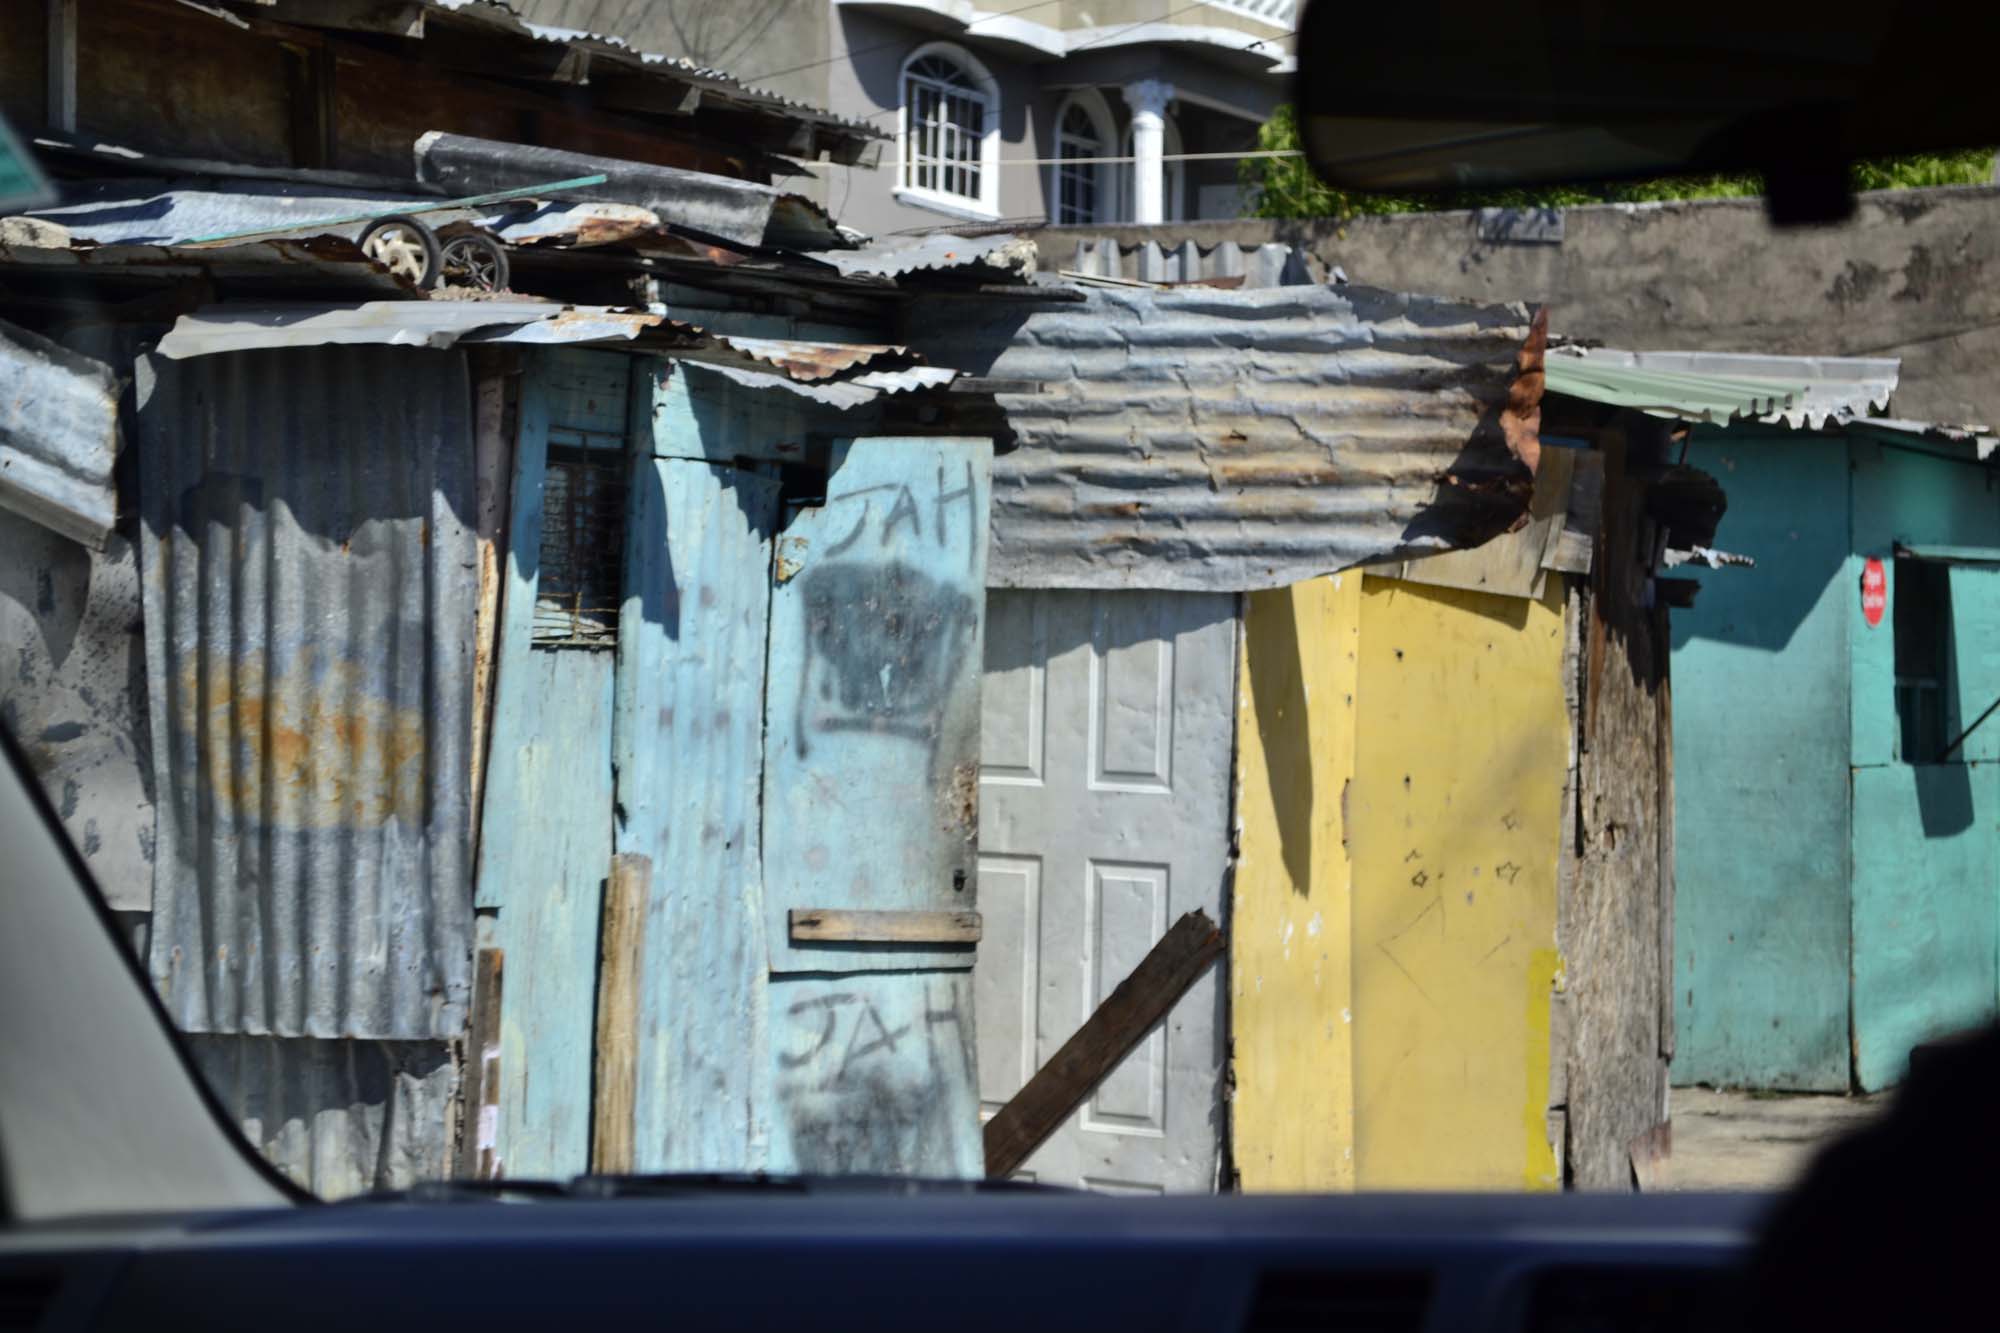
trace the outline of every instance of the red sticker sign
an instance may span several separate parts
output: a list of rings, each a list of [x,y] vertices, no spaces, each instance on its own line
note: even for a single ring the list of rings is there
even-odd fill
[[[1870,628],[1879,625],[1886,610],[1888,598],[1886,572],[1882,561],[1878,558],[1869,558],[1865,564],[1861,582],[1861,605],[1864,618]]]

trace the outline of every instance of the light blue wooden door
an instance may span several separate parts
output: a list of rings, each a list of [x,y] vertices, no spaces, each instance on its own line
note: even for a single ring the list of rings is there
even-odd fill
[[[497,1125],[492,1126],[503,1174],[512,1178],[562,1178],[588,1170],[591,1109],[591,1069],[601,887],[612,857],[612,726],[618,607],[619,520],[625,494],[629,359],[611,353],[558,352],[534,360],[523,377],[490,756],[483,811],[476,900],[505,956]]]
[[[972,966],[969,947],[801,942],[791,938],[787,915],[794,909],[915,912],[975,907],[980,696],[990,445],[985,439],[866,438],[834,442],[825,503],[795,512],[777,544],[770,628],[764,831],[767,936],[773,972],[869,971]]]
[[[912,914],[972,910],[976,905],[977,796],[990,444],[987,440],[865,438],[834,442],[825,503],[796,510],[776,544],[768,657],[763,838],[765,935],[769,955],[768,1160],[773,1170],[962,1177],[983,1175],[977,1103],[972,946],[917,943],[814,943],[791,939],[788,914],[796,908]]]
[[[778,516],[779,483],[749,469],[643,454],[635,456],[616,698],[617,849],[650,857],[653,865],[643,958],[633,1165],[640,1171],[743,1170],[763,1165],[758,1080],[767,988],[762,905],[761,811],[765,650],[770,600],[771,541]]]

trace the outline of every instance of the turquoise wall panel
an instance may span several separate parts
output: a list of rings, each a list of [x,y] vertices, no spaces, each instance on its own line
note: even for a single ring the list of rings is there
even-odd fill
[[[622,616],[616,726],[618,850],[649,856],[653,865],[642,978],[634,1166],[641,1171],[745,1170],[760,1164],[763,1116],[756,1099],[766,997],[760,835],[765,649],[770,593],[771,542],[778,515],[778,482],[737,468],[643,456],[636,459],[630,509],[625,612]]]
[[[775,971],[851,971],[973,965],[971,948],[792,942],[786,917],[790,909],[931,911],[975,908],[978,759],[990,447],[986,440],[887,437],[835,441],[825,503],[796,513],[778,539],[772,599],[766,734],[766,902],[768,946]]]
[[[1847,472],[1840,443],[1794,436],[1746,437],[1698,433],[1688,460],[1722,479],[1730,501],[1716,543],[1759,561],[1755,569],[1692,570],[1703,586],[1693,608],[1672,615],[1676,788],[1675,995],[1677,1035],[1674,1082],[1843,1091],[1849,1085],[1848,704]]]
[[[537,647],[530,643],[540,568],[548,437],[584,431],[617,436],[624,415],[623,357],[573,352],[531,360],[523,379],[490,754],[482,821],[477,904],[498,913],[491,936],[504,951],[498,1144],[504,1174],[516,1178],[565,1177],[588,1169],[592,1052],[601,889],[611,856],[613,652]]]
[[[910,1175],[934,1178],[980,1178],[984,1167],[976,1085],[972,976],[968,971],[773,977],[770,988],[771,1051],[763,1070],[772,1117],[768,1168],[777,1172]]]
[[[1854,772],[1854,1040],[1857,1081],[1865,1091],[1891,1086],[1905,1074],[1910,1046],[1984,1022],[1992,1016],[1996,995],[1996,938],[2000,936],[2000,912],[1996,912],[1994,838],[2000,822],[2000,766],[1990,764],[1910,766],[1861,767]]]

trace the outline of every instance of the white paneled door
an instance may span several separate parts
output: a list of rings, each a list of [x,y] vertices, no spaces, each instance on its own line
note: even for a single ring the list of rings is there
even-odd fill
[[[1061,1046],[1182,913],[1201,907],[1220,923],[1227,859],[1235,678],[1235,597],[1226,593],[989,591],[983,700],[979,902],[985,929],[976,971],[981,1100],[985,1114],[996,1110]],[[1126,1194],[1214,1189],[1223,1129],[1221,1083],[1226,1050],[1223,977],[1218,963],[1025,1166],[1023,1178]]]

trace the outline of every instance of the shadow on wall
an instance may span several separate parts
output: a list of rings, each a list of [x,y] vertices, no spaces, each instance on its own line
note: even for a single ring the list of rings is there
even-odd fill
[[[1945,764],[1911,766],[1910,771],[1914,783],[1921,826],[1926,839],[1950,838],[1970,828],[1974,819],[1970,765],[1949,763]]]
[[[1294,893],[1310,897],[1312,878],[1312,849],[1314,800],[1313,759],[1296,604],[1290,588],[1253,593],[1246,619],[1248,670],[1245,674],[1255,713],[1281,844],[1281,858]]]

